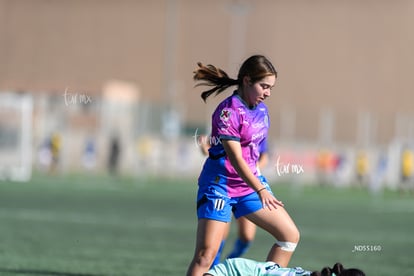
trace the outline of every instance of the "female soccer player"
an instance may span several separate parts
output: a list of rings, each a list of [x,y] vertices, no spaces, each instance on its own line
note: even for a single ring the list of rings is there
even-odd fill
[[[321,271],[315,271],[313,272],[305,270],[299,267],[293,268],[283,268],[273,262],[258,262],[253,260],[241,258],[237,258],[233,259],[229,259],[211,269],[202,276],[236,276],[240,275],[259,276],[335,276],[365,276],[365,274],[362,270],[355,268],[345,269],[341,263],[336,263],[332,268],[328,267],[324,267]]]
[[[265,56],[257,55],[248,58],[242,65],[239,71],[237,79],[232,79],[222,70],[212,65],[205,66],[198,62],[199,67],[194,73],[194,80],[204,82],[197,84],[213,87],[200,95],[204,101],[213,93],[217,94],[232,86],[238,86],[233,94],[220,103],[212,115],[212,144],[198,181],[197,207],[198,225],[195,252],[187,272],[187,276],[199,276],[208,271],[219,248],[228,224],[231,220],[231,212],[237,218],[244,216],[254,223],[268,232],[276,239],[268,254],[267,260],[277,263],[283,267],[287,266],[299,240],[299,231],[280,201],[262,184],[257,176],[257,164],[259,156],[259,145],[267,136],[269,125],[269,119],[267,107],[263,102],[271,93],[276,81],[277,73],[270,61]]]
[[[256,225],[250,221],[245,217],[241,217],[236,220],[238,228],[238,236],[233,246],[232,250],[226,258],[236,258],[241,257],[245,253],[246,253],[254,239],[256,232]],[[259,160],[257,165],[258,175],[259,179],[264,186],[269,188],[269,191],[271,191],[266,178],[259,171],[264,168],[267,164],[268,160],[268,150],[267,141],[263,140],[259,147]],[[212,264],[212,267],[220,263],[221,259],[221,254],[224,248],[230,227],[230,223],[228,223],[228,228],[227,228],[220,246],[215,258]],[[209,138],[205,136],[201,136],[199,143],[201,151],[204,155],[208,155],[208,150],[211,145],[209,142]]]

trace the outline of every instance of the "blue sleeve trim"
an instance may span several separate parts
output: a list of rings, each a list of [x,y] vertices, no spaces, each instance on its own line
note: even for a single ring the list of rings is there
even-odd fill
[[[236,141],[240,142],[240,137],[233,136],[227,135],[221,135],[219,136],[220,140],[229,140]]]
[[[266,153],[268,152],[268,148],[267,137],[265,137],[265,139],[261,142],[259,146],[259,150],[260,154]]]

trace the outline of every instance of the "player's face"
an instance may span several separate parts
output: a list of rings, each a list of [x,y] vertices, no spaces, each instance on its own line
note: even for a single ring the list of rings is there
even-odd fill
[[[249,83],[246,87],[245,85],[246,91],[246,95],[248,104],[253,106],[258,104],[262,102],[268,97],[271,95],[271,89],[275,86],[276,77],[273,75],[270,76],[267,76],[264,78],[254,83],[248,82]]]

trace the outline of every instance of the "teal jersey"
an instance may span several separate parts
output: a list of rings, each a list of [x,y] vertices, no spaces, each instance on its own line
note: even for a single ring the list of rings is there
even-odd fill
[[[312,273],[310,271],[306,271],[299,267],[293,268],[282,268],[277,264],[273,262],[259,262],[252,260],[241,258],[236,258],[232,259],[228,259],[223,263],[217,265],[208,271],[207,275],[220,276],[242,276],[246,275],[253,276],[308,276]]]

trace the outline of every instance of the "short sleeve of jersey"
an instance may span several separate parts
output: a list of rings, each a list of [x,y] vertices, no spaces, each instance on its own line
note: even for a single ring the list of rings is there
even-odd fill
[[[220,139],[229,140],[233,140],[240,141],[240,118],[237,109],[225,105],[218,107],[214,114],[213,121],[213,126],[217,131],[217,135]]]
[[[263,276],[310,276],[312,272],[304,270],[300,267],[292,268],[283,268],[279,266],[279,265],[272,262],[266,262],[268,263],[260,264],[258,266],[258,272],[254,275]]]
[[[260,154],[268,152],[268,148],[267,137],[265,137],[265,139],[261,142],[259,146],[259,150]]]

